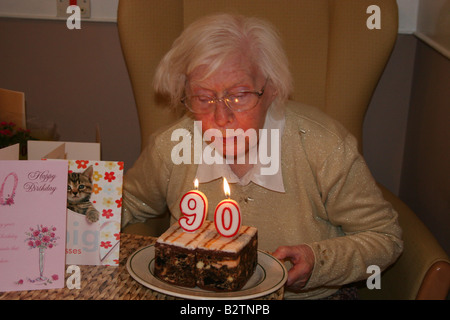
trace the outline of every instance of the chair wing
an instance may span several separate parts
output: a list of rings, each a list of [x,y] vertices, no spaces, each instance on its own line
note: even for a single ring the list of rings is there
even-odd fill
[[[119,2],[118,11],[118,28],[120,40],[132,87],[138,113],[141,135],[141,149],[145,146],[150,135],[160,128],[176,120],[177,114],[165,108],[163,103],[155,97],[152,82],[157,65],[163,56],[170,48],[173,42],[183,29],[183,10],[182,1],[176,0],[128,0]]]

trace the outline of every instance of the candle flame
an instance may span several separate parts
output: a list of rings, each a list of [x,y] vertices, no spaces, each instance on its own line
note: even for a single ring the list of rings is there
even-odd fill
[[[230,188],[228,183],[225,177],[223,178],[224,183],[223,184],[225,196],[229,198],[230,196]]]
[[[199,185],[198,179],[195,179],[194,184],[195,189],[197,190]]]

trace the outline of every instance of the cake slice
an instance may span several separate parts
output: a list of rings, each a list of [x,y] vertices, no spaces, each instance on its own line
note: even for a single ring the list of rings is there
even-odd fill
[[[157,239],[155,246],[155,275],[161,279],[172,284],[187,287],[193,287],[197,286],[203,289],[215,291],[234,291],[242,288],[255,271],[257,263],[257,229],[253,227],[242,226],[237,235],[231,238],[221,236],[216,230],[213,222],[205,221],[201,228],[195,232],[186,232],[176,223]]]
[[[173,284],[188,287],[195,287],[197,275],[196,272],[196,249],[200,240],[205,236],[204,229],[208,228],[211,223],[207,220],[198,231],[190,233],[185,231],[180,227],[178,223],[174,224],[158,238],[155,244],[155,267],[154,271],[156,276],[165,281]]]
[[[197,247],[196,259],[197,275],[197,286],[203,289],[217,291],[235,291],[241,289],[254,273],[257,265],[257,229],[253,227],[242,226],[236,236],[232,238],[223,237],[214,229],[205,229],[205,235],[199,243]]]

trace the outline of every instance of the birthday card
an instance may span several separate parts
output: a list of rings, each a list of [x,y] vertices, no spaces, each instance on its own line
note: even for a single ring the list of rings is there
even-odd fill
[[[67,208],[66,263],[80,265],[108,265],[117,266],[119,259],[121,210],[122,196],[123,162],[107,161],[100,161],[100,143],[91,143],[48,141],[28,141],[28,159],[68,159]],[[91,159],[89,160],[75,160],[77,159]]]
[[[0,160],[0,291],[13,291],[58,288],[64,288],[65,265],[66,209],[67,192],[67,175],[68,165],[66,161],[20,161]]]
[[[67,229],[66,264],[89,265],[105,265],[118,266],[119,260],[121,209],[122,201],[123,162],[84,160],[68,160],[69,164],[67,188]]]

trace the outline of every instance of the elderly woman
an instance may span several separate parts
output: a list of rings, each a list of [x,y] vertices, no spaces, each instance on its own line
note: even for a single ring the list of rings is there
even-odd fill
[[[132,168],[128,171],[124,181],[123,224],[141,222],[170,210],[172,224],[180,217],[179,202],[184,193],[192,189],[195,177],[200,181],[200,188],[213,208],[223,199],[222,176],[231,183],[231,197],[240,204],[243,224],[258,227],[259,248],[273,252],[274,257],[292,262],[288,277],[286,298],[323,298],[332,295],[343,285],[368,278],[367,266],[376,265],[383,269],[395,261],[402,250],[401,231],[397,222],[397,215],[389,203],[384,200],[362,157],[358,152],[356,140],[338,123],[315,108],[287,101],[292,87],[287,60],[276,32],[270,25],[258,19],[224,14],[201,19],[187,28],[162,60],[155,76],[155,86],[158,92],[169,96],[173,106],[184,104],[187,114],[171,127],[155,135]],[[172,135],[182,129],[193,143],[187,153],[191,153],[193,161],[175,161],[180,140]],[[227,161],[212,161],[205,158],[207,147]],[[194,144],[194,136],[206,133],[199,147]],[[210,209],[207,219],[212,220],[214,212]],[[267,162],[269,152],[272,162]]]

